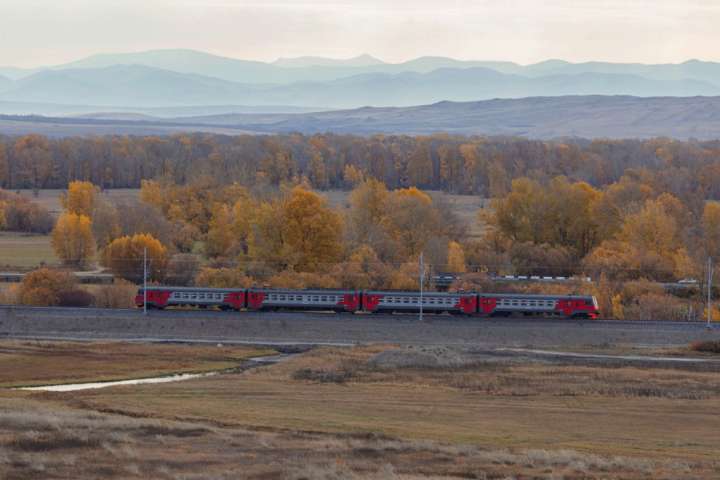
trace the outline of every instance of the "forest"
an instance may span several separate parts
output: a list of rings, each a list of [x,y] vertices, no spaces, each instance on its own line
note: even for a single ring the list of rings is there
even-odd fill
[[[720,141],[679,141],[661,138],[648,140],[569,139],[561,141],[544,141],[505,137],[468,137],[443,134],[416,137],[379,135],[369,137],[331,134],[307,136],[298,134],[228,136],[208,134],[180,134],[166,137],[138,137],[118,136],[51,139],[44,136],[0,137],[0,187],[8,190],[66,188],[71,180],[87,180],[102,188],[139,188],[142,180],[164,178],[178,184],[186,184],[206,175],[219,184],[263,185],[274,186],[306,180],[313,189],[351,189],[359,177],[378,179],[391,189],[413,187],[487,197],[499,197],[509,192],[513,178],[526,177],[544,183],[560,175],[574,181],[584,181],[599,189],[618,181],[629,170],[651,172],[655,186],[697,206],[705,199],[720,199]]]
[[[520,289],[596,294],[606,317],[692,319],[704,313],[698,289],[670,295],[662,284],[690,278],[703,280],[708,257],[720,260],[720,142],[682,142],[666,139],[643,140],[573,140],[545,142],[515,138],[378,136],[302,135],[256,136],[179,135],[170,137],[122,137],[51,139],[34,136],[0,139],[0,220],[0,230],[51,231],[53,248],[68,267],[81,268],[97,263],[133,283],[141,277],[141,254],[147,247],[151,261],[151,279],[156,282],[218,286],[248,286],[412,289],[418,284],[418,257],[422,251],[431,271],[459,274],[454,289]],[[483,234],[473,235],[451,206],[427,193],[432,189],[493,199],[476,213]],[[62,200],[64,210],[53,227],[46,214],[11,189],[67,188]],[[589,276],[594,281],[586,284],[505,286],[491,283],[494,275]],[[121,187],[140,187],[139,202],[119,204],[107,201],[101,191]],[[321,191],[340,188],[350,192],[343,208],[331,208]],[[38,295],[24,295],[29,303]]]

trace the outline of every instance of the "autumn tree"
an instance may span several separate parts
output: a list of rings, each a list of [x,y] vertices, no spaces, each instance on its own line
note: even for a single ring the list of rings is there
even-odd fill
[[[385,288],[391,273],[391,268],[384,264],[370,246],[366,245],[361,245],[349,256],[348,260],[335,266],[332,272],[332,277],[336,280],[336,287],[358,289],[376,289]]]
[[[132,236],[124,236],[116,239],[106,246],[102,253],[102,263],[117,276],[137,283],[143,279],[144,253],[147,249],[147,256],[148,276],[151,281],[162,281],[166,273],[168,259],[167,248],[150,234],[136,234]]]
[[[74,290],[76,283],[76,279],[72,274],[63,271],[45,268],[41,268],[25,275],[20,285],[18,292],[18,302],[25,305],[44,306],[51,306],[60,305],[62,292]]]
[[[705,205],[702,218],[703,239],[706,252],[707,250],[707,255],[715,259],[715,261],[720,261],[720,203],[716,202],[710,202]]]
[[[557,177],[546,187],[541,186],[538,182],[525,178],[512,181],[512,190],[507,196],[494,202],[494,215],[490,219],[500,232],[515,242],[529,242],[571,248],[575,251],[577,257],[582,258],[603,240],[604,234],[595,217],[596,205],[602,194],[584,182],[569,183],[565,177]]]
[[[348,199],[350,207],[347,217],[348,232],[351,237],[351,241],[357,245],[368,244],[371,242],[371,237],[376,233],[387,213],[387,204],[389,193],[386,186],[381,182],[373,178],[369,178],[357,186],[350,194]]]
[[[405,257],[415,256],[420,253],[428,240],[440,230],[441,222],[437,211],[433,208],[431,196],[414,187],[393,191],[388,200],[386,208],[387,213],[384,221],[384,225],[390,235],[398,241],[404,252]]]
[[[61,215],[58,220],[52,232],[51,242],[56,255],[62,260],[64,264],[79,267],[85,266],[90,258],[94,255],[95,247],[95,240],[93,236],[90,217],[70,212]]]
[[[18,138],[14,146],[14,154],[17,159],[16,178],[13,187],[29,187],[36,190],[44,188],[53,171],[53,158],[50,146],[50,143],[46,137],[35,134],[31,134]]]
[[[204,287],[219,288],[248,288],[253,286],[254,281],[241,270],[236,268],[220,268],[204,267],[199,272],[195,278],[195,285]]]
[[[585,266],[597,273],[605,273],[613,278],[635,279],[644,277],[661,281],[667,281],[692,274],[695,267],[682,241],[681,232],[673,215],[664,208],[668,203],[649,199],[639,212],[627,215],[615,240],[605,241],[585,259]]]
[[[342,223],[340,216],[328,207],[324,198],[317,194],[297,186],[291,192],[289,196],[283,203],[282,213],[283,227],[283,250],[290,265],[299,271],[314,271],[326,264],[336,262],[339,258],[341,253]]]
[[[448,260],[447,271],[453,273],[464,273],[466,269],[465,257],[463,247],[458,242],[452,241],[448,245]]]
[[[70,213],[92,217],[99,192],[99,188],[90,182],[84,181],[73,181],[69,183],[67,193],[61,195],[60,198],[63,208]]]

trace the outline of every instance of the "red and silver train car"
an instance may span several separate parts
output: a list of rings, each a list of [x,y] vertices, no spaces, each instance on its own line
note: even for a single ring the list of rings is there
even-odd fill
[[[465,293],[448,293],[428,292],[423,294],[422,300],[418,292],[366,291],[362,293],[363,310],[367,312],[418,312],[422,301],[423,311],[428,312],[442,313],[444,312],[470,315],[477,313],[477,294]]]
[[[478,313],[483,315],[500,316],[523,315],[536,315],[559,316],[573,318],[597,318],[599,311],[598,303],[594,296],[568,296],[546,295],[516,294],[478,294]]]
[[[147,288],[147,305],[151,308],[182,307],[231,309],[236,310],[306,310],[342,312],[391,313],[399,312],[414,313],[419,312],[421,299],[418,292],[331,290],[225,289],[157,286]],[[559,316],[567,318],[597,318],[600,309],[594,296],[541,295],[476,293],[469,292],[449,293],[427,292],[422,297],[422,307],[424,312],[490,316]],[[142,307],[145,299],[141,288],[135,299],[136,306]]]
[[[148,308],[185,307],[192,307],[201,308],[218,307],[224,310],[234,309],[239,310],[246,307],[246,289],[227,289],[184,287],[174,287],[154,286],[147,288],[147,304]],[[144,292],[141,287],[135,298],[135,302],[138,307],[142,307],[144,302]]]
[[[288,290],[266,289],[248,289],[247,294],[247,308],[251,310],[270,310],[293,309],[318,310],[333,310],[337,312],[354,312],[360,309],[361,293],[356,291],[332,290]]]

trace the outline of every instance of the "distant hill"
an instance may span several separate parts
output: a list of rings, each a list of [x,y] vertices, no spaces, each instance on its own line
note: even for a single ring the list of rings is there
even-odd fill
[[[367,54],[348,59],[336,59],[321,57],[282,58],[270,63],[232,58],[189,49],[166,49],[140,52],[95,55],[76,61],[49,67],[30,69],[10,67],[0,67],[0,75],[13,79],[23,78],[42,70],[74,69],[79,68],[88,69],[103,68],[121,65],[140,65],[183,73],[197,74],[245,84],[289,84],[299,82],[324,82],[364,74],[375,73],[394,74],[406,72],[427,73],[442,68],[456,68],[461,69],[479,67],[489,68],[502,73],[533,77],[553,75],[574,75],[588,73],[641,76],[649,79],[664,81],[693,79],[720,86],[720,63],[691,60],[683,63],[650,65],[634,63],[587,62],[573,63],[561,60],[550,60],[528,65],[504,61],[459,60],[446,57],[426,56],[399,63],[388,63]]]
[[[0,134],[19,134],[33,132],[56,136],[95,134],[156,134],[201,131],[230,134],[296,132],[311,134],[321,132],[348,133],[366,135],[379,133],[390,134],[425,134],[441,132],[471,135],[502,135],[546,139],[566,137],[599,138],[643,138],[658,137],[710,139],[720,138],[720,97],[702,97],[680,98],[664,97],[642,98],[626,96],[567,96],[563,97],[540,97],[472,102],[441,102],[435,104],[401,108],[364,108],[327,112],[288,114],[256,113],[227,114],[195,117],[179,117],[171,119],[145,119],[141,121],[104,114],[87,115],[82,118],[60,118],[0,116]]]
[[[466,101],[505,98],[599,94],[603,95],[668,96],[720,95],[720,87],[697,80],[654,80],[632,75],[595,74],[552,75],[532,78],[514,74],[505,74],[486,67],[464,68],[440,68],[427,73],[408,72],[393,74],[377,73],[360,75],[324,82],[299,82],[288,85],[265,86],[232,82],[212,77],[183,73],[137,65],[117,65],[112,67],[53,70],[40,72],[17,81],[0,93],[0,101],[113,106],[120,108],[135,107],[139,108],[208,105],[247,105],[266,106],[283,105],[291,107],[323,106],[327,109],[350,108],[361,106],[409,106],[444,101]]]
[[[279,105],[236,105],[228,104],[158,107],[120,106],[96,105],[65,104],[34,102],[16,102],[0,100],[0,113],[11,115],[77,116],[82,115],[87,115],[91,117],[99,112],[110,115],[116,113],[142,114],[154,117],[166,118],[192,116],[213,115],[221,114],[256,113],[264,114],[271,113],[303,113],[321,111],[329,109],[320,107],[299,107]]]
[[[166,106],[224,104],[233,103],[232,99],[242,97],[244,91],[247,97],[242,100],[250,100],[249,90],[239,84],[218,79],[191,74],[185,74],[136,65],[121,65],[103,68],[54,70],[40,72],[17,81],[12,88],[0,93],[0,100],[12,101],[120,106]]]
[[[306,133],[329,132],[367,134],[381,133],[424,134],[439,132],[467,134],[524,136],[534,138],[580,137],[589,138],[646,138],[664,136],[682,139],[692,138],[705,139],[720,138],[720,97],[673,98],[669,97],[642,98],[626,96],[568,96],[564,97],[541,97],[473,102],[442,102],[430,105],[401,108],[364,108],[340,111],[291,115],[239,116],[225,116],[221,119],[210,117],[184,119],[189,123],[202,123],[231,125],[246,130],[261,132],[301,132]]]

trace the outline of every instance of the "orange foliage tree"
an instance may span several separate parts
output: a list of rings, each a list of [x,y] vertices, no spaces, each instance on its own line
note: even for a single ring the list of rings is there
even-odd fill
[[[87,264],[88,260],[94,255],[95,245],[90,218],[88,216],[71,212],[62,214],[58,220],[52,232],[51,242],[57,256],[67,265],[81,267]]]
[[[162,281],[165,275],[168,261],[167,248],[150,234],[136,234],[132,236],[124,236],[116,239],[106,246],[102,253],[102,264],[110,269],[115,275],[131,281],[138,282],[143,279],[143,261],[145,248],[147,252],[148,278],[153,281]]]

